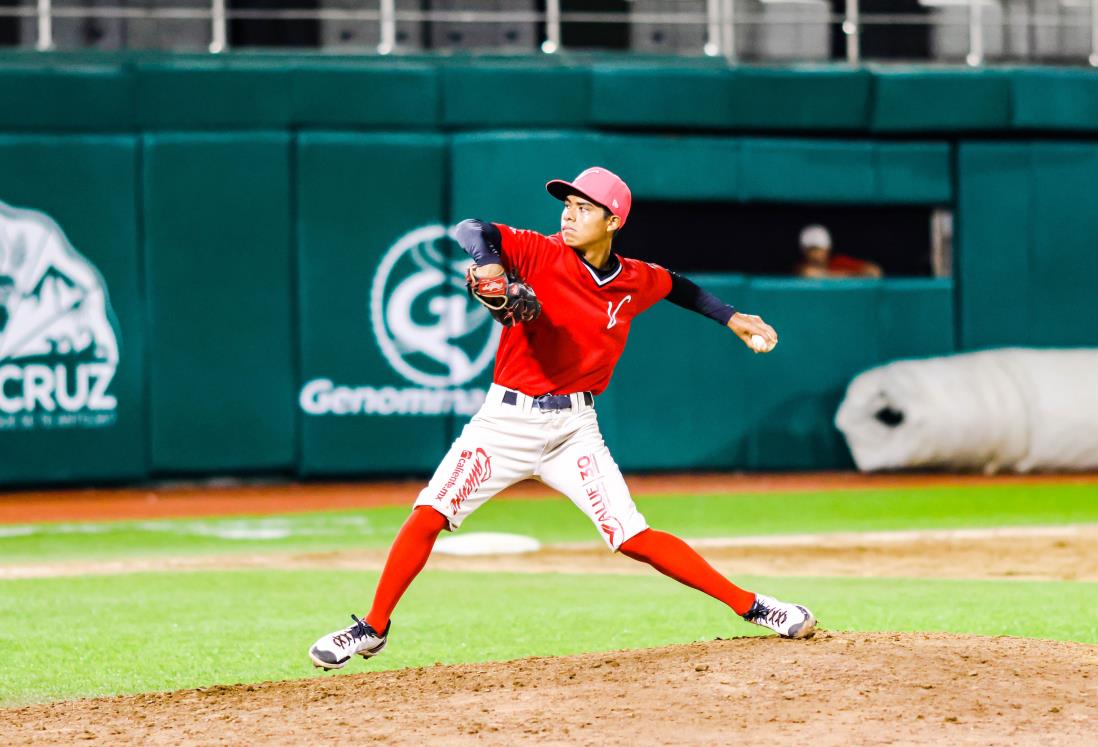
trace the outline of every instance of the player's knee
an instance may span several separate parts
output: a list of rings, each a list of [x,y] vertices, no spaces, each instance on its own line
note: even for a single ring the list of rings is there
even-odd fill
[[[418,530],[426,534],[438,535],[442,530],[450,528],[450,523],[448,518],[432,505],[422,505],[414,507],[407,524]]]
[[[635,534],[622,542],[618,549],[619,552],[631,558],[638,560],[644,560],[645,556],[644,551],[645,535],[651,531],[646,528]]]

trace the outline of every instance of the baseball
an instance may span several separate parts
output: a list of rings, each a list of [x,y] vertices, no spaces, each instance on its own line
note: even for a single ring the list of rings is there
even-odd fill
[[[766,352],[769,348],[767,341],[759,334],[753,334],[750,339],[750,346],[757,352]]]

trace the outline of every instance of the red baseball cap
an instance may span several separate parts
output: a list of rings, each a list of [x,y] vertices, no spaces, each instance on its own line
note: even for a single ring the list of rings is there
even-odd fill
[[[557,179],[546,183],[547,192],[562,202],[570,194],[578,194],[606,208],[614,215],[618,216],[623,227],[627,219],[631,206],[631,193],[625,182],[613,172],[601,167],[592,167],[583,171],[571,182]]]

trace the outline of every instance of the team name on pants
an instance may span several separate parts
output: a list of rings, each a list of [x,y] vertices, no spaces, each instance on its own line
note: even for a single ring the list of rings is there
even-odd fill
[[[605,488],[597,461],[593,455],[583,455],[577,461],[579,475],[584,484],[584,489],[593,512],[600,529],[606,534],[612,544],[615,538],[615,531],[621,531],[621,523],[611,515],[604,498]]]
[[[463,449],[454,470],[437,495],[435,500],[442,501],[447,492],[458,482],[469,460],[473,458],[473,463],[462,485],[450,500],[449,505],[452,515],[457,515],[463,502],[479,488],[483,482],[491,478],[491,457],[479,446],[474,452]]]

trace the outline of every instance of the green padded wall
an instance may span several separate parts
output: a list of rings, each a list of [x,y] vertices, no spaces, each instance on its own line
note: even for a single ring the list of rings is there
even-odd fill
[[[497,220],[550,230],[556,225],[555,209],[550,217],[545,214],[544,182],[559,175],[570,179],[586,167],[599,163],[625,178],[636,197],[673,200],[749,200],[785,202],[947,204],[953,199],[950,147],[943,143],[874,143],[870,141],[822,141],[795,139],[729,138],[702,136],[602,135],[580,132],[506,132],[461,135],[454,138],[452,164],[452,205],[455,218],[477,215],[477,211],[492,210]],[[493,164],[492,180],[480,177],[484,164]]]
[[[0,131],[66,132],[125,131],[133,129],[135,116],[135,98],[133,81],[120,66],[101,64],[86,64],[70,67],[56,67],[39,64],[25,63],[0,67]]]
[[[508,133],[458,135],[452,139],[450,169],[450,217],[455,222],[468,218],[479,218],[552,233],[559,227],[560,204],[545,191],[544,184],[552,178],[572,178],[585,168],[603,160],[602,139],[596,134],[565,132],[533,133],[510,132]],[[491,164],[491,178],[484,178],[485,164]],[[608,168],[613,168],[610,163],[603,163]]]
[[[491,352],[482,354],[493,328],[490,321],[451,342],[446,323],[459,323],[452,309],[469,310],[459,269],[468,261],[451,265],[451,247],[444,237],[446,144],[440,136],[308,133],[301,136],[298,147],[298,207],[300,366],[298,393],[302,441],[299,472],[304,475],[433,471],[452,435],[450,409],[438,404],[452,380],[468,402],[459,419],[469,418],[468,393],[479,382],[459,380],[461,353],[490,370]]]
[[[184,60],[140,63],[136,68],[137,116],[140,127],[146,130],[274,129],[288,126],[291,120],[290,69],[289,65],[237,60]]]
[[[955,132],[961,130],[1000,130],[1009,128],[1011,114],[1010,99],[1011,81],[1008,72],[1000,70],[985,70],[898,68],[881,66],[872,70],[873,92],[869,126],[874,132]]]
[[[1039,143],[962,144],[959,162],[959,211],[961,221],[956,261],[959,266],[962,346],[967,349],[1005,345],[1094,345],[1098,339],[1098,299],[1086,278],[1093,278],[1098,270],[1093,240],[1098,230],[1098,214],[1093,205],[1098,176],[1098,143]]]
[[[150,343],[151,454],[153,470],[164,472],[232,472],[291,469],[295,454],[293,289],[291,252],[290,141],[286,134],[252,132],[236,134],[170,134],[146,136],[144,146],[145,245]]]
[[[590,123],[596,126],[605,125],[651,128],[682,127],[727,128],[733,124],[735,110],[730,92],[731,71],[716,67],[693,67],[660,65],[596,64],[591,71],[591,96]]]
[[[1098,211],[1094,202],[1098,191],[1098,143],[1038,143],[1030,144],[1032,172],[1030,181],[1033,224],[1029,289],[1031,299],[1029,344],[1040,346],[1098,346],[1098,293],[1095,288],[1098,275]]]
[[[591,107],[591,83],[589,71],[584,67],[546,64],[540,60],[512,61],[491,60],[446,64],[440,70],[440,93],[443,124],[449,127],[497,129],[515,127],[542,127],[553,128],[580,127],[586,125]]]
[[[736,127],[751,130],[860,130],[866,127],[871,91],[871,77],[866,71],[842,66],[801,65],[781,68],[773,68],[742,66],[736,68],[732,77],[731,90],[733,112],[732,121]]]
[[[851,461],[842,438],[831,421],[851,376],[881,361],[876,323],[879,281],[812,281],[781,279],[757,279],[748,286],[741,309],[758,314],[775,327],[779,336],[779,345],[750,368],[741,411],[749,433],[747,468],[755,470],[812,469],[850,467]]]
[[[745,200],[820,203],[858,203],[865,204],[914,203],[945,204],[952,199],[952,178],[949,146],[942,143],[847,141],[759,138],[743,138],[741,142],[739,171],[740,197]]]
[[[1093,246],[1098,230],[1098,213],[1092,205],[1098,181],[1098,143],[1033,143],[961,145],[959,160],[959,212],[961,219],[958,248],[961,344],[967,349],[1004,345],[1065,346],[1098,344],[1098,299],[1089,280],[1098,272],[1098,257]]]
[[[956,231],[955,269],[958,279],[959,305],[959,343],[963,350],[1021,343],[1029,339],[1031,261],[1030,252],[1032,217],[1030,154],[1025,144],[965,144],[958,148],[958,225]]]
[[[872,143],[866,142],[797,140],[758,138],[743,141],[741,160],[741,194],[745,199],[799,202],[873,202],[876,189]]]
[[[591,123],[597,125],[654,128],[678,127],[687,128],[766,130],[858,130],[866,127],[871,80],[866,72],[850,68],[805,66],[793,68],[726,67],[713,63],[603,63],[592,66]]]
[[[138,162],[134,138],[121,136],[27,137],[4,136],[0,138],[0,298],[0,485],[35,482],[139,480],[147,475],[144,324],[142,306],[137,206]]]
[[[714,137],[617,136],[607,135],[601,140],[602,162],[625,179],[634,195],[652,199],[676,200],[735,200],[739,197],[740,143],[737,139]]]
[[[433,129],[439,125],[439,101],[438,77],[434,67],[424,63],[386,61],[383,65],[371,62],[347,62],[319,60],[296,62],[290,71],[291,119],[295,124],[308,127],[385,128]]]
[[[953,133],[1016,130],[1098,131],[1098,73],[1085,69],[1029,68],[988,70],[890,66],[794,65],[782,67],[728,66],[720,59],[661,59],[573,54],[567,58],[439,57],[424,56],[389,59],[290,54],[169,55],[149,52],[54,54],[8,52],[0,70],[0,131],[94,131],[281,128],[289,125],[362,128],[542,128],[583,127],[737,131],[755,133]]]
[[[763,359],[749,351],[731,332],[710,320],[663,301],[633,322],[628,344],[608,389],[596,402],[602,433],[618,464],[625,470],[738,468],[745,465],[748,433],[742,410],[751,394],[744,390],[748,374]],[[746,280],[739,276],[700,276],[693,279],[720,298],[735,305],[745,297]]]
[[[413,229],[475,216],[553,232],[560,206],[544,192],[544,182],[599,162],[625,176],[640,199],[951,205],[956,208],[956,285],[946,280],[893,280],[820,286],[773,279],[699,278],[734,303],[776,322],[783,341],[772,356],[753,356],[716,325],[664,303],[638,321],[621,368],[598,406],[608,440],[625,468],[826,468],[850,464],[830,417],[846,382],[863,367],[886,361],[994,345],[1095,345],[1098,301],[1091,288],[1096,266],[1098,142],[956,142],[965,133],[1005,130],[1072,133],[1098,131],[1098,74],[1084,70],[849,69],[842,66],[728,69],[721,60],[609,62],[598,56],[540,61],[492,58],[370,60],[270,55],[184,56],[11,55],[0,73],[0,179],[0,202],[44,211],[104,279],[122,352],[108,393],[118,405],[98,428],[45,417],[46,381],[31,382],[33,419],[15,411],[27,371],[0,371],[0,454],[0,481],[135,480],[148,474],[291,471],[312,475],[430,470],[466,414],[448,414],[434,391],[386,357],[371,319],[370,298],[385,253]],[[423,333],[395,356],[429,370],[431,354],[413,349],[436,334],[441,313],[454,323],[465,299],[445,276],[465,260],[452,244],[441,237],[393,260],[393,282],[382,285],[384,325],[410,297],[409,316]],[[346,386],[372,387],[375,405],[436,408],[428,415],[311,415],[300,408],[303,385],[322,377]],[[752,396],[687,405],[682,413],[636,411],[646,392],[679,395],[684,381],[694,395],[731,381]],[[447,368],[486,349],[481,326],[463,339],[440,338]],[[31,298],[71,293],[59,268]],[[488,363],[463,379],[456,389],[481,390],[491,378]],[[833,344],[834,330],[847,328],[866,343],[855,349]],[[24,318],[5,306],[7,343]],[[347,409],[357,393],[340,392],[327,402]],[[0,250],[0,274],[14,255],[10,245]],[[509,97],[500,108],[484,96],[501,90]],[[717,370],[690,362],[702,351]],[[723,417],[691,419],[702,407]],[[433,132],[480,128],[451,138]],[[341,129],[296,135],[294,128]],[[137,153],[132,131],[147,132]]]
[[[1025,69],[1014,71],[1011,76],[1013,113],[1012,124],[1015,129],[1058,130],[1075,131],[1098,131],[1098,71],[1082,69]]]
[[[455,136],[452,148],[451,214],[454,220],[475,216],[553,233],[559,224],[560,204],[546,193],[544,185],[547,180],[560,177],[571,179],[588,166],[599,164],[615,171],[629,183],[634,196],[656,199],[696,199],[733,200],[737,199],[739,143],[735,139],[707,137],[673,138],[653,136],[596,135],[588,133],[555,132],[551,133],[498,133]],[[481,178],[481,171],[487,163],[493,164],[492,179]]]
[[[699,284],[746,313],[757,313],[776,327],[781,342],[767,355],[754,355],[731,332],[698,315],[661,302],[634,323],[626,349],[609,388],[596,402],[603,432],[617,462],[625,469],[832,469],[852,465],[842,438],[833,425],[834,413],[850,380],[863,370],[895,359],[944,355],[954,352],[952,281],[944,279],[817,281],[729,276],[697,276]]]
[[[879,142],[873,144],[876,185],[873,202],[890,203],[905,203],[947,204],[952,200],[953,194],[951,152],[950,146],[944,143],[931,143],[909,142],[899,143]]]
[[[900,359],[945,355],[956,352],[957,344],[954,323],[954,282],[952,278],[896,278],[883,281],[879,288],[877,319],[878,356],[882,362]]]

